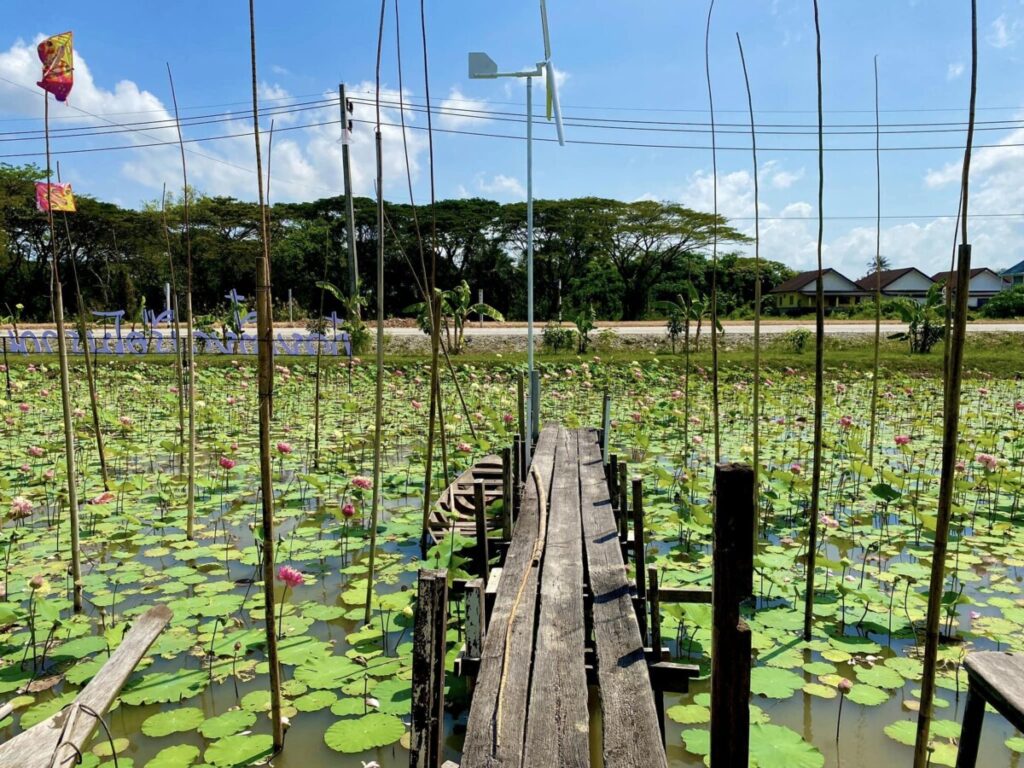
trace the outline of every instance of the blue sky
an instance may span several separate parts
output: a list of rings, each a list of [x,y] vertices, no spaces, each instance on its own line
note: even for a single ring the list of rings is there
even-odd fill
[[[184,127],[187,140],[245,132],[250,84],[246,0],[53,4],[8,0],[0,11],[0,141],[0,162],[42,161],[43,142],[35,133],[42,125],[34,43],[44,35],[75,30],[76,84],[68,107],[53,105],[51,128],[122,131],[101,136],[53,136],[63,175],[78,191],[131,206],[159,197],[162,184],[180,186],[176,147],[138,145],[174,140],[167,122],[153,122],[146,132],[122,130],[116,124],[167,120],[171,101],[164,63],[171,63],[183,118],[215,117],[219,122]],[[969,85],[969,2],[965,0],[822,0],[826,126],[825,262],[858,277],[874,253],[873,56],[879,55],[883,131],[883,251],[895,265],[918,266],[930,273],[947,267],[951,249]],[[706,210],[712,206],[712,174],[704,64],[705,3],[686,0],[549,0],[550,25],[568,139],[633,146],[537,143],[534,193],[539,197],[597,196],[675,200]],[[763,255],[803,269],[815,258],[817,170],[815,116],[814,32],[811,0],[717,0],[712,26],[711,63],[718,134],[719,207],[739,228],[752,233],[753,195],[745,94],[734,34],[743,36],[759,129]],[[259,86],[265,108],[277,110],[272,182],[274,200],[312,199],[341,192],[339,130],[337,120],[337,105],[325,104],[343,79],[358,100],[371,98],[380,4],[364,0],[280,2],[257,1]],[[520,140],[446,133],[453,130],[522,136],[525,90],[519,80],[471,81],[466,77],[466,51],[485,50],[505,69],[528,67],[542,56],[537,0],[474,3],[463,0],[426,0],[431,94],[435,108],[435,172],[439,197],[483,196],[511,202],[525,196],[525,146]],[[976,263],[1000,267],[1024,259],[1024,148],[1024,90],[1024,1],[981,0],[978,127],[978,149],[972,179],[972,213],[981,214],[971,228]],[[417,202],[428,200],[423,71],[418,2],[400,3],[408,146]],[[204,192],[255,199],[254,153],[250,136],[189,144],[189,179]],[[401,131],[385,129],[385,191],[390,199],[408,200]],[[353,144],[356,192],[372,194],[373,129],[359,122]],[[388,2],[382,72],[386,99],[393,103],[398,95],[394,3]],[[359,102],[356,118],[372,121],[372,105]],[[537,84],[534,109],[543,113],[543,85]],[[384,121],[398,123],[398,110],[385,108]],[[544,123],[535,135],[551,139],[554,128]],[[126,150],[73,152],[114,145]]]

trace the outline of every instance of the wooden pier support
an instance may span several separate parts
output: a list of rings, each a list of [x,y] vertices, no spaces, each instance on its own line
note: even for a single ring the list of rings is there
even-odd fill
[[[502,468],[502,504],[501,523],[502,539],[506,544],[511,541],[513,526],[512,503],[512,484],[513,480],[511,448],[507,447],[501,450]]]
[[[487,531],[487,525],[486,506],[483,480],[478,478],[474,482],[473,488],[474,500],[474,512],[476,528],[478,571],[486,587],[489,574],[489,555]]]
[[[659,585],[657,569],[653,567],[648,570],[649,590],[649,601],[651,616],[650,622],[651,632],[651,645],[656,659],[660,654],[662,646]],[[657,686],[653,686],[655,706],[663,744],[665,743],[664,701],[663,689]]]
[[[710,756],[712,766],[744,766],[748,764],[749,748],[749,719],[751,631],[740,617],[740,604],[753,593],[753,566],[754,472],[748,465],[721,463],[715,469],[714,549],[713,554],[711,716]]]
[[[644,523],[642,480],[641,476],[635,476],[632,480],[633,555],[635,572],[636,594],[638,606],[637,615],[641,638],[646,641],[647,633],[646,601],[647,597],[646,582],[646,557]],[[660,646],[655,646],[655,653],[660,652]]]
[[[441,763],[443,734],[446,641],[447,627],[447,570],[421,570],[419,574],[417,600],[413,635],[412,690],[412,724],[410,744],[410,768],[433,768]]]

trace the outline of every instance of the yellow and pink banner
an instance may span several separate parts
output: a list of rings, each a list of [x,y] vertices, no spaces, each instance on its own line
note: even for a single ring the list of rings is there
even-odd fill
[[[63,183],[49,184],[45,182],[36,182],[36,203],[39,210],[45,212],[52,210],[56,212],[76,212],[76,207],[70,183]]]
[[[36,49],[43,66],[42,80],[37,83],[41,88],[53,94],[57,100],[62,102],[66,100],[73,86],[73,64],[72,31],[63,33],[52,36],[42,41]]]

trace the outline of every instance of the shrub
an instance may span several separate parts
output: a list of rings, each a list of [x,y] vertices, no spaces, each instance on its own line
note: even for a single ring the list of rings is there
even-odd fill
[[[571,350],[574,346],[576,342],[576,331],[571,328],[563,328],[552,320],[545,327],[542,336],[542,342],[543,346],[546,350],[554,352]]]
[[[1024,284],[1005,291],[998,293],[979,309],[979,313],[983,318],[1011,318],[1024,317]]]
[[[787,348],[795,354],[802,354],[805,350],[812,336],[810,331],[804,328],[798,328],[788,332],[784,335],[783,340]]]

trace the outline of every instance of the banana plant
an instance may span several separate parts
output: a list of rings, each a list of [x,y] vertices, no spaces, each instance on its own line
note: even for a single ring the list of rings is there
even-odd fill
[[[688,348],[691,324],[696,324],[695,337],[695,351],[699,353],[699,344],[702,327],[705,318],[710,319],[711,304],[709,296],[702,296],[691,282],[686,282],[685,287],[685,292],[677,295],[676,301],[659,301],[654,303],[655,308],[665,313],[667,317],[667,326],[675,351],[675,343],[681,331],[684,336],[684,348]],[[719,320],[716,324],[718,332],[725,332]]]
[[[504,321],[501,311],[485,303],[471,303],[472,294],[467,282],[463,280],[455,288],[443,291],[436,289],[441,309],[441,327],[444,332],[447,348],[451,354],[457,354],[462,351],[464,344],[464,330],[469,317],[474,314],[497,321]],[[406,307],[405,311],[415,313],[419,327],[426,333],[432,332],[428,308],[424,301]]]

